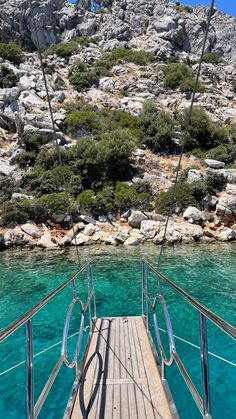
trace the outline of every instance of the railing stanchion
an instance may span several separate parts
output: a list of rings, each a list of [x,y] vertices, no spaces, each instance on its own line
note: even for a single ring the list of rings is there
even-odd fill
[[[144,273],[145,265],[143,260],[142,263],[142,291],[141,289],[142,295],[142,315],[144,318]]]
[[[146,324],[147,332],[149,329],[149,311],[148,294],[148,270],[146,265],[145,263],[144,270],[144,282],[145,294],[145,298],[146,320]]]
[[[27,395],[26,393],[27,401],[27,419],[34,419],[34,388],[33,367],[33,334],[32,319],[29,319],[26,324],[26,389]]]
[[[206,317],[201,313],[199,313],[200,336],[201,361],[202,379],[202,391],[203,407],[204,417],[208,418],[212,417],[210,415],[210,392],[209,385],[208,364],[208,353],[207,336],[206,321]]]
[[[88,265],[87,272],[87,279],[88,295],[88,307],[89,317],[90,329],[90,333],[92,333],[92,323],[91,306],[91,282],[90,284],[91,278],[91,272],[90,265]]]

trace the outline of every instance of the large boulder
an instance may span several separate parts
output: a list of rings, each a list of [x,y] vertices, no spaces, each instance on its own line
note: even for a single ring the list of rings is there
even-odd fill
[[[232,194],[224,194],[224,195],[220,197],[218,203],[216,207],[216,214],[220,216],[230,216],[234,214],[236,214],[236,195]]]
[[[231,241],[236,239],[236,230],[234,230],[230,228],[224,228],[220,233],[218,237],[218,240],[221,241]]]
[[[96,226],[95,228],[94,224],[90,223],[86,225],[84,229],[83,234],[87,236],[91,236],[95,233],[96,229]]]
[[[124,243],[125,246],[136,246],[140,244],[140,242],[139,238],[135,236],[132,236],[128,238]]]
[[[203,216],[201,211],[198,208],[190,206],[184,211],[183,215],[184,219],[188,220],[191,223],[202,220]]]
[[[141,223],[143,220],[147,220],[148,218],[143,212],[139,211],[132,211],[132,212],[129,218],[128,217],[128,222],[131,227],[136,228],[140,228]]]
[[[58,247],[57,244],[52,241],[52,239],[51,232],[49,231],[45,233],[44,233],[41,237],[37,243],[37,246],[42,248],[51,249],[56,249]]]
[[[102,91],[107,92],[113,92],[115,89],[115,85],[114,80],[110,77],[104,77],[100,79],[99,83],[99,87]]]
[[[153,239],[160,229],[160,223],[159,221],[147,220],[142,220],[140,230],[144,237],[148,239]]]
[[[200,170],[194,169],[189,169],[187,179],[187,183],[193,183],[191,182],[201,181],[203,178],[203,176]]]
[[[32,237],[32,238],[37,239],[41,237],[42,235],[42,234],[39,229],[35,224],[28,223],[24,223],[26,224],[21,225],[21,230],[25,233]]]
[[[209,159],[204,159],[204,160],[208,167],[212,168],[213,169],[221,169],[225,167],[225,163],[217,160]]]

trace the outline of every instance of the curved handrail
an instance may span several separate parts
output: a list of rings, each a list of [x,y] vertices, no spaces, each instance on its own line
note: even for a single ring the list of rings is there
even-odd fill
[[[65,288],[70,283],[75,280],[77,276],[78,276],[90,266],[90,262],[86,264],[78,271],[53,291],[45,297],[37,304],[31,309],[24,314],[16,320],[6,327],[0,332],[0,343],[13,333],[29,320],[45,306],[51,300]]]
[[[224,320],[202,304],[191,296],[188,293],[178,286],[173,282],[162,274],[149,262],[147,260],[143,259],[143,263],[145,264],[156,274],[164,281],[167,283],[186,300],[206,317],[215,324],[222,330],[226,333],[231,337],[236,340],[236,328],[232,325]]]

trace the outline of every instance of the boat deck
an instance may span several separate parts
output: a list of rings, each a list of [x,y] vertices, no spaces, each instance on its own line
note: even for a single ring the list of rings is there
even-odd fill
[[[170,410],[169,405],[162,383],[142,317],[115,317],[98,319],[95,326],[86,359],[84,369],[72,413],[71,419],[90,418],[121,419],[151,419],[155,418],[168,419],[173,417]]]

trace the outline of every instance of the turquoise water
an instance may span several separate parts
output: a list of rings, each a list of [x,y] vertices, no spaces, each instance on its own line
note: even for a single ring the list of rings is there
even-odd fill
[[[161,270],[169,277],[200,301],[228,321],[235,324],[236,268],[235,264],[236,246],[231,244],[216,246],[179,246],[166,249]],[[75,252],[72,250],[64,252],[7,252],[0,254],[0,328],[4,327],[34,305],[76,270]],[[133,315],[141,315],[141,271],[140,262],[143,255],[155,264],[159,249],[153,245],[132,249],[105,247],[80,250],[82,263],[92,260],[94,267],[94,274],[98,316]],[[235,419],[236,382],[235,367],[209,355],[211,397],[213,418],[222,419]],[[36,354],[61,340],[64,321],[67,308],[71,300],[71,288],[68,287],[34,318],[34,353]],[[0,376],[1,399],[0,404],[0,417],[12,419],[25,418],[25,365],[20,366]],[[173,325],[175,335],[198,345],[198,313],[171,290],[168,285],[164,285],[164,290]],[[40,415],[41,418],[58,418],[62,417],[73,380],[73,372],[63,367]],[[201,418],[183,381],[174,365],[167,370],[167,378],[181,419]],[[0,345],[1,362],[0,373],[24,360],[24,327]],[[60,344],[35,358],[35,400],[39,394],[60,354]],[[236,362],[234,342],[208,322],[209,351],[234,363]],[[176,341],[177,351],[200,392],[200,361],[199,350],[177,339]],[[70,335],[78,330],[79,313],[75,311],[71,322]],[[76,337],[69,340],[69,355],[73,355]],[[82,283],[78,281],[77,290],[85,300]],[[150,292],[154,290],[154,279],[150,276]],[[165,328],[165,324],[159,311],[160,327]],[[162,337],[167,351],[166,336],[163,332]]]

